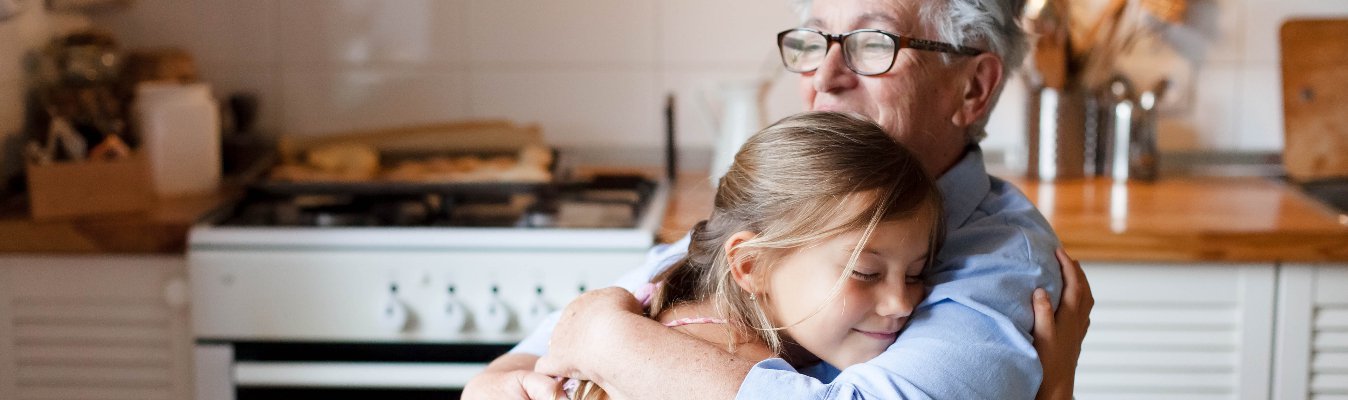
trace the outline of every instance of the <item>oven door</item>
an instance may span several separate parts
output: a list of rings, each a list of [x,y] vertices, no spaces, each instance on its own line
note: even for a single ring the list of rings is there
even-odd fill
[[[197,379],[197,400],[303,399],[308,398],[337,399],[458,399],[468,380],[482,371],[491,360],[509,350],[510,345],[480,344],[331,343],[288,342],[234,342],[230,343],[199,343],[196,347]]]

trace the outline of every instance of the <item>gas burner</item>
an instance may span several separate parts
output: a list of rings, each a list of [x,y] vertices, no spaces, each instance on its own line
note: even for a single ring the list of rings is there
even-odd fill
[[[305,227],[322,228],[345,227],[473,227],[541,229],[552,228],[634,228],[659,184],[640,176],[606,175],[583,181],[541,185],[485,184],[442,186],[428,185],[392,187],[384,193],[364,187],[345,192],[338,190],[341,186],[259,186],[250,190],[247,196],[217,219],[215,225],[226,227]]]

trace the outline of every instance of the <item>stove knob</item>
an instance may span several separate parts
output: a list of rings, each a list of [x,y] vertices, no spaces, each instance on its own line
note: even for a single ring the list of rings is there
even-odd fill
[[[501,299],[499,293],[499,289],[496,285],[491,288],[492,295],[480,316],[480,325],[482,332],[490,334],[501,334],[506,332],[509,327],[512,320],[513,316],[506,302]]]
[[[526,331],[531,331],[538,326],[538,324],[548,317],[556,309],[546,299],[544,295],[542,285],[536,288],[536,295],[529,307],[526,315],[522,318],[523,326]]]
[[[461,301],[459,301],[455,295],[455,287],[451,285],[448,289],[449,296],[444,310],[445,328],[450,333],[461,333],[465,331],[471,316],[468,310]]]
[[[397,284],[390,285],[390,289],[384,303],[381,307],[379,317],[381,326],[390,332],[397,333],[401,333],[407,328],[409,317],[408,308],[397,298]]]

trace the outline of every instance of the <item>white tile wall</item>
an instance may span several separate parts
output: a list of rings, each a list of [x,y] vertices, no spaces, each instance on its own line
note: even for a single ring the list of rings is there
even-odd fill
[[[1241,76],[1239,81],[1243,91],[1239,97],[1237,123],[1241,133],[1236,147],[1241,150],[1258,150],[1279,149],[1283,148],[1283,114],[1281,74],[1280,68],[1277,64],[1265,63],[1251,63],[1240,69]]]
[[[753,72],[766,63],[775,66],[779,64],[775,39],[776,32],[798,25],[799,18],[786,0],[727,1],[713,0],[682,0],[678,1],[661,1],[659,7],[661,64],[670,69],[715,67],[721,69],[731,68]]]
[[[378,66],[393,66],[430,69],[467,67],[468,58],[467,0],[404,0],[393,2],[374,0],[339,1],[327,0],[295,0],[279,2],[279,33],[280,63],[288,68],[340,70],[347,68]]]
[[[486,70],[503,66],[545,70],[619,66],[625,68],[650,70],[655,68],[657,23],[655,0],[591,0],[578,2],[507,0],[469,0],[467,25],[470,51],[474,66]]]
[[[1276,64],[1279,59],[1278,50],[1279,30],[1283,22],[1290,18],[1303,17],[1348,17],[1348,4],[1341,0],[1298,0],[1288,1],[1246,0],[1246,9],[1251,10],[1244,31],[1245,63],[1256,63]]]
[[[1237,123],[1239,119],[1239,104],[1236,100],[1241,98],[1241,68],[1228,64],[1213,63],[1199,68],[1195,76],[1195,89],[1193,97],[1193,106],[1188,113],[1174,117],[1184,129],[1166,130],[1163,124],[1158,133],[1158,139],[1162,149],[1186,150],[1238,150],[1239,136],[1241,132]]]
[[[201,65],[217,65],[262,67],[273,65],[276,52],[274,15],[279,3],[272,0],[142,0],[136,2],[133,9],[99,16],[96,21],[99,26],[116,33],[127,47],[151,47],[174,46],[184,48],[193,54]]]
[[[576,71],[552,71],[533,70],[525,71],[476,72],[471,86],[474,115],[488,117],[505,117],[521,121],[534,121],[542,124],[547,141],[571,147],[613,147],[617,148],[654,147],[663,142],[660,118],[663,102],[655,87],[656,77],[652,71],[631,72],[622,70]]]
[[[549,139],[561,146],[660,146],[661,108],[666,91],[677,93],[681,146],[706,148],[713,142],[711,117],[700,99],[723,81],[753,78],[766,68],[774,68],[773,34],[797,21],[789,0],[679,0],[597,0],[578,2],[511,0],[138,0],[134,9],[96,18],[134,46],[180,45],[192,50],[220,95],[244,89],[261,93],[264,130],[308,134],[468,117],[505,117],[542,124]],[[1190,0],[1190,27],[1171,34],[1185,44],[1174,62],[1187,65],[1192,85],[1175,89],[1183,103],[1172,106],[1161,123],[1161,145],[1164,150],[1278,150],[1281,146],[1281,114],[1276,45],[1277,28],[1288,15],[1348,15],[1343,0]],[[1012,81],[991,121],[986,148],[1014,150],[1023,147],[1024,89]],[[771,90],[767,115],[772,120],[800,110],[794,79],[783,74]]]
[[[465,72],[448,70],[422,71],[404,71],[373,69],[355,69],[342,72],[324,72],[300,69],[288,69],[282,76],[282,93],[280,102],[284,110],[284,125],[288,134],[317,134],[361,130],[462,119],[469,116],[467,92],[468,86]]]

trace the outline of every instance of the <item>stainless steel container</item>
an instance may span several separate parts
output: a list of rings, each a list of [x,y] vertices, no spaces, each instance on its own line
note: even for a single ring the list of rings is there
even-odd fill
[[[1107,85],[1105,94],[1100,98],[1099,120],[1096,151],[1100,156],[1097,163],[1099,175],[1110,177],[1117,181],[1137,180],[1148,181],[1157,179],[1158,157],[1155,107],[1168,84],[1163,81],[1154,88],[1137,95],[1132,86],[1126,79],[1116,78]]]
[[[1064,89],[1042,87],[1029,89],[1027,142],[1028,154],[1027,174],[1030,178],[1046,181],[1081,178],[1086,176],[1087,134],[1088,130],[1086,93],[1082,89],[1070,86]]]

